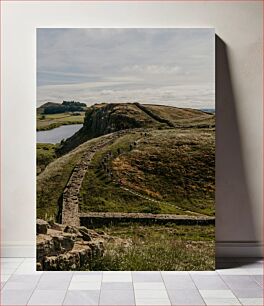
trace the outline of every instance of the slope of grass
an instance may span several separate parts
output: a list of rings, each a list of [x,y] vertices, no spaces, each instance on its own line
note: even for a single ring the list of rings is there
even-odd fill
[[[213,114],[209,114],[200,110],[185,108],[180,108],[169,106],[145,104],[144,106],[156,115],[166,119],[171,122],[176,126],[186,127],[187,126],[189,127],[194,126],[209,125],[214,126],[215,124],[215,115]]]
[[[183,210],[178,210],[176,206],[183,209],[214,216],[214,130],[188,129],[189,130],[169,129],[167,130],[156,130],[148,131],[147,134],[138,132],[124,136],[109,147],[96,154],[93,162],[93,168],[88,170],[83,183],[81,193],[82,198],[81,205],[81,211],[147,212],[154,213],[175,213],[183,214]],[[163,203],[152,202],[132,194],[120,188],[122,186],[127,187],[131,190]],[[102,169],[102,161],[108,152],[112,152],[112,157],[107,159],[106,166],[109,170]],[[130,143],[138,142],[131,150]],[[121,153],[116,153],[120,147]],[[112,173],[111,177],[108,172]]]
[[[95,144],[98,139],[94,139],[85,143],[81,145],[77,148],[69,153],[59,158],[48,164],[46,168],[43,172],[38,175],[37,180],[37,217],[42,218],[46,220],[51,219],[55,220],[58,214],[59,210],[59,205],[62,194],[65,187],[75,166],[83,155],[85,151],[90,149],[91,146]]]
[[[108,242],[104,256],[92,262],[91,270],[121,270],[140,271],[163,270],[167,271],[180,270],[213,270],[215,266],[214,231],[214,226],[182,226],[171,224],[160,226],[156,225],[150,226],[144,226],[136,224],[125,224],[121,226],[111,226],[98,229],[103,230],[111,236],[120,238],[127,242],[127,245],[113,241]]]
[[[48,144],[40,143],[42,144],[37,144],[37,175],[41,173],[46,167],[49,163],[56,159],[56,145],[47,143]]]

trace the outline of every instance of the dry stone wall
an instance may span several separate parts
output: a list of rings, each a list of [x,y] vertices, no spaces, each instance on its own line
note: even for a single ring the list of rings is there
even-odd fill
[[[82,157],[80,161],[75,167],[71,176],[63,193],[62,214],[62,224],[74,226],[80,226],[79,215],[79,195],[83,180],[85,176],[87,170],[94,155],[104,147],[112,143],[116,138],[120,136],[121,132],[118,133],[114,133],[104,137],[97,142],[91,149],[86,151]]]

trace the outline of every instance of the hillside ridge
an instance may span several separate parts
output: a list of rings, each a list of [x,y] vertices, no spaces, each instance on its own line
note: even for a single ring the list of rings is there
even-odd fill
[[[155,105],[141,104],[137,102],[135,103],[109,103],[95,104],[87,109],[85,114],[84,125],[79,131],[62,143],[58,150],[58,155],[63,155],[87,140],[114,132],[123,130],[140,128],[143,129],[153,128],[158,129],[181,127],[192,127],[200,124],[202,128],[210,126],[209,120],[213,120],[213,115],[196,110],[173,107],[164,107],[160,105]]]

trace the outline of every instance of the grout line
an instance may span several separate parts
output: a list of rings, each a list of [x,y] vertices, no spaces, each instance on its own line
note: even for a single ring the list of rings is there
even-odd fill
[[[241,306],[242,304],[240,300],[233,291],[232,289],[225,281],[221,276],[219,273],[221,280],[222,278],[222,280],[226,285],[229,289],[234,295],[240,304]],[[242,275],[237,275],[239,277]],[[245,275],[248,276],[250,275]]]
[[[21,266],[24,262],[26,258],[23,258],[23,261],[19,263],[17,267],[15,269],[10,275],[9,279],[6,281],[10,281],[9,280]]]
[[[191,274],[191,273],[188,272],[189,275],[191,279],[194,284],[194,285],[196,288],[200,296],[204,302],[205,305],[208,305],[203,297],[200,292],[200,291],[197,286]]]
[[[131,275],[132,283],[133,293],[135,305],[137,305],[135,291],[134,284],[133,273],[132,272],[134,271],[131,271]]]
[[[43,275],[44,274],[41,274],[37,282],[36,283],[36,284],[33,290],[32,291],[32,292],[29,297],[26,304],[27,306],[30,300],[38,285]]]
[[[167,295],[171,305],[173,305],[171,300],[170,297],[169,293],[168,292],[168,288],[166,286],[162,273],[161,272],[163,271],[158,271],[160,272],[163,283],[166,290]]]
[[[70,272],[72,273],[71,276],[69,283],[66,289],[64,297],[62,301],[61,305],[65,305],[64,304],[66,297],[67,293],[69,290],[70,285],[74,274],[74,272]]]
[[[249,275],[251,279],[252,277],[252,279],[263,291],[263,287],[254,277],[254,275]],[[263,279],[263,275],[259,275],[262,276]],[[255,276],[256,276],[256,275],[255,274]],[[258,275],[257,274],[257,276],[258,276]]]
[[[100,305],[101,295],[102,289],[103,275],[104,271],[102,271],[101,278],[101,284],[99,292],[98,305]]]

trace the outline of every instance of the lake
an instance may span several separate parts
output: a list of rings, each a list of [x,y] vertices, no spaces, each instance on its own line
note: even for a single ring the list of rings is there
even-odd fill
[[[45,131],[37,131],[37,143],[51,143],[53,144],[60,143],[62,139],[66,139],[70,137],[80,129],[83,125],[81,124],[75,124],[73,125],[64,125],[54,129]]]

